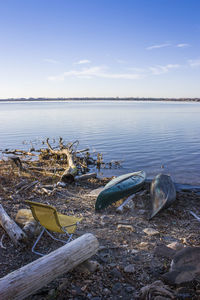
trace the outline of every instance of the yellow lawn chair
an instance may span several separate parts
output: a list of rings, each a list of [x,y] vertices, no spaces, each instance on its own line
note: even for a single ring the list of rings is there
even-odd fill
[[[53,206],[36,202],[26,200],[28,201],[24,201],[29,205],[33,215],[34,219],[42,226],[42,230],[32,248],[32,252],[41,256],[46,255],[34,250],[36,249],[35,248],[42,236],[45,231],[52,239],[65,243],[69,243],[72,238],[74,232],[75,232],[77,224],[83,219],[81,218],[77,218],[72,216],[68,216],[63,214],[58,213],[56,209]],[[69,238],[66,240],[62,240],[54,237],[49,231],[49,230],[58,233],[64,234]]]

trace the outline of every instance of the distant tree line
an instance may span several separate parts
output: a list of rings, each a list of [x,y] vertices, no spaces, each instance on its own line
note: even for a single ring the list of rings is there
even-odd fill
[[[121,101],[165,101],[185,101],[200,102],[200,98],[156,98],[148,97],[150,98],[142,97],[98,97],[75,97],[65,98],[61,97],[55,98],[43,98],[45,97],[34,98],[30,97],[32,98],[10,98],[0,99],[0,101],[25,101],[29,102],[30,101],[61,101],[65,100],[66,101],[75,100],[79,101],[84,100],[102,100]]]

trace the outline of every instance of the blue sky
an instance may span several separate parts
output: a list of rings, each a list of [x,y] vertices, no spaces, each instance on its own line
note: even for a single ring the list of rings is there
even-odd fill
[[[19,97],[173,97],[200,97],[200,0],[27,0],[1,0],[0,5],[0,98]]]

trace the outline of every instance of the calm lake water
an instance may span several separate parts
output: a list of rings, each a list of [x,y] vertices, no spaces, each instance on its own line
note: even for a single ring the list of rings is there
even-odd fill
[[[12,149],[18,148],[23,149],[30,149],[30,141],[39,148],[40,146],[39,141],[43,140],[47,137],[58,139],[61,135],[65,141],[73,141],[77,139],[80,141],[80,149],[89,146],[90,148],[103,153],[105,161],[114,160],[123,160],[122,169],[107,170],[103,171],[105,175],[117,175],[132,171],[145,170],[149,179],[160,172],[165,172],[171,175],[176,182],[185,183],[200,184],[200,103],[162,102],[131,102],[125,101],[121,102],[103,101],[99,102],[95,101],[73,101],[59,102],[54,102],[39,102],[31,103],[19,102],[15,103],[11,102],[0,102],[0,150],[7,148]]]

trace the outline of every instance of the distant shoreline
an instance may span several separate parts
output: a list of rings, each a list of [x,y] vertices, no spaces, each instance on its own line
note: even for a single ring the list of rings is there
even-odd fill
[[[122,98],[116,97],[103,97],[105,98],[97,97],[90,98],[86,97],[82,97],[84,98],[14,98],[0,99],[0,102],[16,102],[20,101],[27,102],[48,101],[116,101],[114,102],[123,101],[161,101],[172,102],[170,101],[177,102],[200,102],[200,98],[150,98],[144,98],[126,97]]]

